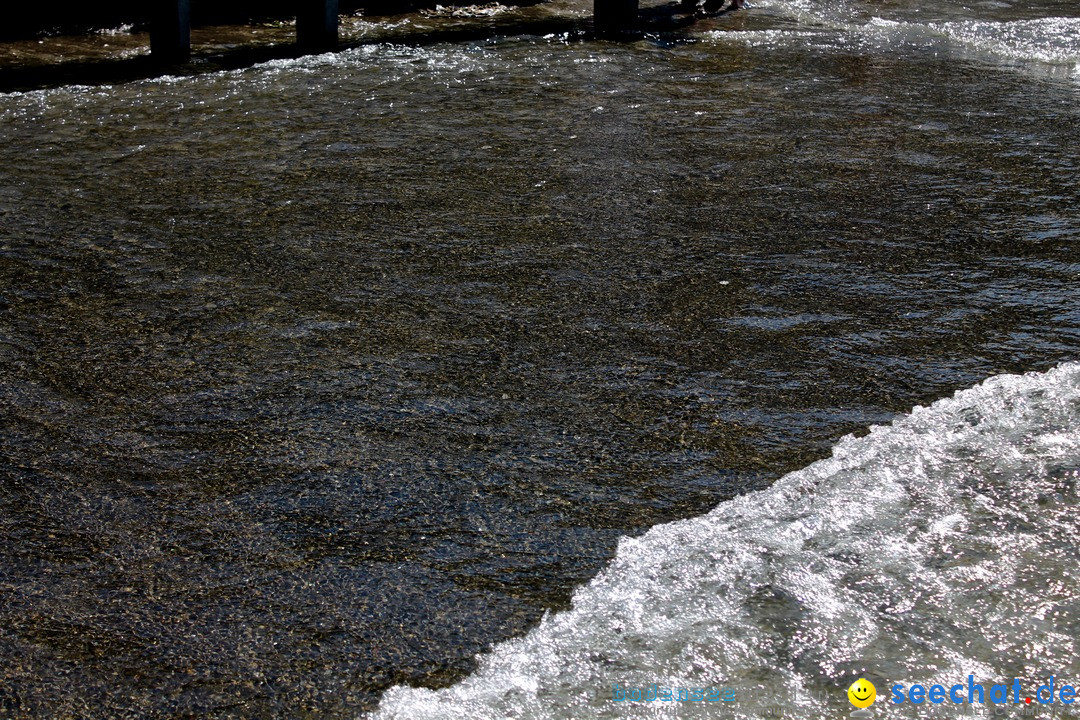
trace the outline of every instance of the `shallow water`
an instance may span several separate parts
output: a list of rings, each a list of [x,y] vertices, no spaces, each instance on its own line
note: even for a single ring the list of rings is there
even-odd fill
[[[474,670],[476,652],[528,631],[611,561],[619,539],[742,497],[828,454],[839,439],[998,374],[1043,370],[1079,355],[1078,12],[1071,2],[815,4],[805,0],[764,0],[752,9],[623,45],[560,36],[521,36],[420,48],[391,43],[231,72],[93,88],[75,87],[0,97],[0,468],[0,701],[13,717],[355,717],[395,684],[446,685]],[[823,651],[789,671],[809,688],[834,687],[856,661]],[[571,662],[560,674],[562,701],[543,694],[548,709],[588,692],[587,712],[615,712]],[[1065,414],[1054,474],[1034,463],[1017,477],[1068,478],[1076,414]],[[630,653],[637,674],[678,673],[679,645],[668,654]],[[1049,619],[1046,632],[1076,636],[1075,613]],[[421,717],[408,692],[392,691],[400,717]],[[900,536],[898,509],[888,503],[873,516]],[[1047,601],[1076,602],[1075,574]],[[1053,656],[1061,672],[1078,676],[1075,652]],[[756,664],[714,659],[727,672],[752,675]],[[1041,600],[1033,595],[1003,607],[1017,618]],[[997,668],[978,647],[956,660]],[[586,8],[564,4],[548,11],[579,16]],[[1004,667],[1035,673],[1018,658]]]
[[[615,560],[574,596],[573,610],[549,618],[523,639],[504,643],[483,659],[480,671],[446,691],[391,689],[377,716],[389,718],[841,717],[849,707],[845,690],[855,677],[870,676],[889,717],[970,716],[971,705],[885,705],[890,688],[938,684],[950,689],[976,678],[986,685],[1020,682],[1012,707],[998,706],[996,715],[1015,715],[1019,697],[1031,697],[1047,677],[1057,677],[1057,688],[1076,676],[1080,597],[1075,580],[1080,470],[1080,363],[1068,363],[1044,375],[1003,375],[873,430],[868,437],[841,439],[831,457],[783,477],[768,489],[725,502],[704,516],[654,527],[641,538],[621,541]],[[1055,717],[1073,715],[1055,698]]]

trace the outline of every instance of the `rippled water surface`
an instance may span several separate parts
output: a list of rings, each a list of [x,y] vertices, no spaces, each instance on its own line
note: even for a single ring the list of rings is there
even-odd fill
[[[389,43],[226,73],[0,96],[0,708],[14,717],[351,717],[374,708],[390,685],[446,686],[475,670],[475,653],[529,630],[611,561],[619,538],[708,510],[827,455],[838,439],[998,374],[1042,370],[1080,356],[1080,147],[1080,14],[1070,1],[823,4],[806,0],[763,0],[753,8],[621,44],[539,34],[420,47]],[[1064,443],[1047,473],[1068,479],[1075,447]],[[1078,431],[1051,411],[1057,430],[1031,425],[1032,437]],[[1077,615],[1065,613],[1050,630],[1075,638]],[[817,660],[809,672],[840,675],[851,666]],[[1075,574],[1053,594],[1076,601]],[[1080,680],[1075,653],[1054,660]],[[545,12],[577,17],[588,9],[569,4]]]

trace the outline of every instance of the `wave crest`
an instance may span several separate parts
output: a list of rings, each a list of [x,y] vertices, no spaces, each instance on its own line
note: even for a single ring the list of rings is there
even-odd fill
[[[439,691],[394,687],[385,694],[375,718],[478,718],[697,717],[710,708],[700,703],[612,702],[612,685],[687,687],[726,685],[735,689],[737,701],[724,709],[734,718],[803,716],[847,707],[843,689],[859,673],[896,682],[959,682],[962,677],[1036,679],[1049,669],[1060,676],[1080,676],[1080,596],[1074,578],[1080,528],[1080,362],[1039,374],[998,376],[857,437],[843,437],[830,457],[783,477],[770,488],[725,502],[704,516],[654,527],[642,537],[623,539],[611,564],[574,594],[572,610],[548,616],[527,636],[498,645],[463,682]]]

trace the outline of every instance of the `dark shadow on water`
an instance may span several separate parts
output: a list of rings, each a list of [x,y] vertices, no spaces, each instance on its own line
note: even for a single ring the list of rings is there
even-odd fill
[[[99,85],[123,83],[154,78],[162,75],[185,76],[240,69],[267,62],[300,58],[314,53],[294,43],[269,42],[265,40],[244,45],[206,49],[193,47],[191,60],[182,64],[165,64],[147,55],[122,58],[85,58],[52,63],[36,62],[0,69],[0,92],[18,92],[54,88],[72,84]],[[444,43],[478,42],[502,37],[561,35],[573,40],[596,39],[591,18],[563,17],[548,17],[481,22],[445,28],[423,29],[370,39],[341,41],[336,52],[388,42],[418,47]],[[643,39],[663,45],[679,45],[692,41],[684,32],[703,19],[723,17],[730,9],[706,14],[689,12],[679,3],[641,8],[639,26],[635,29],[602,35],[604,40],[636,42]]]
[[[293,43],[283,44],[263,44],[205,51],[194,48],[190,62],[178,65],[165,65],[147,55],[131,58],[96,60],[78,60],[48,65],[34,65],[0,71],[0,93],[51,88],[71,84],[113,84],[153,78],[162,75],[185,76],[239,69],[270,61],[300,58],[313,52]],[[388,42],[420,46],[442,43],[479,41],[494,36],[559,33],[584,34],[586,30],[579,19],[489,24],[425,32],[375,40],[341,42],[338,51]]]

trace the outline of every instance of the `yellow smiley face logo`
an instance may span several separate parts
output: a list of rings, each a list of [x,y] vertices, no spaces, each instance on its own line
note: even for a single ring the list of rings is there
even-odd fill
[[[864,709],[873,704],[876,698],[876,689],[873,684],[865,679],[861,678],[848,687],[848,696],[851,703],[857,708]]]

